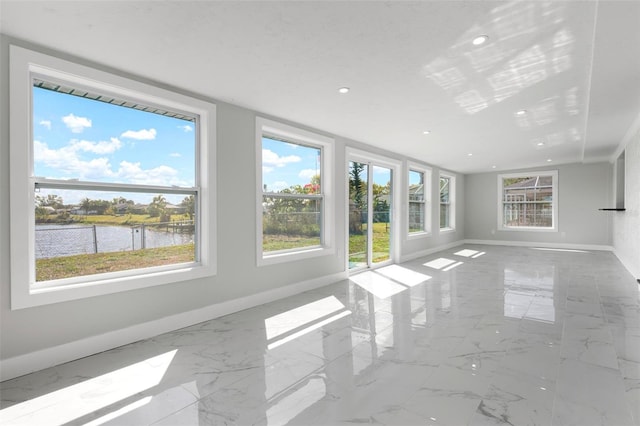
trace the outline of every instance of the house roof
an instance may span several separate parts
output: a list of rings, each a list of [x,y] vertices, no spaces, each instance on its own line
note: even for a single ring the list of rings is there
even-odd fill
[[[504,189],[518,189],[533,188],[552,187],[552,176],[533,176],[519,182],[514,183],[504,187]]]

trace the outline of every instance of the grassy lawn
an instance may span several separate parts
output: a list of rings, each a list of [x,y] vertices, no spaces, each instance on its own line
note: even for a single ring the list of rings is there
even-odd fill
[[[373,223],[373,262],[378,262],[389,259],[390,237],[389,225],[386,223]],[[366,225],[363,225],[363,234],[359,235],[357,234],[349,236],[349,262],[361,263],[366,261]]]
[[[161,219],[158,217],[152,217],[147,214],[124,214],[122,215],[70,215],[68,219],[64,220],[58,220],[57,216],[53,215],[47,217],[46,223],[72,223],[85,224],[108,225],[126,225],[149,224],[158,223]],[[189,220],[188,216],[183,214],[171,215],[170,221],[182,221]]]
[[[265,252],[315,246],[320,245],[320,239],[316,237],[276,235],[264,235],[263,240],[263,251]],[[389,259],[390,235],[388,223],[373,223],[373,262],[379,262]],[[366,235],[349,235],[349,261],[357,263],[364,262],[365,260]],[[364,225],[363,230],[366,234],[366,225]]]
[[[79,276],[96,274],[180,263],[190,262],[194,261],[194,244],[183,245],[130,251],[77,255],[36,260],[36,281],[44,281]]]
[[[316,246],[320,245],[320,238],[318,237],[292,236],[280,235],[263,235],[263,251],[265,252],[290,249],[305,247]]]

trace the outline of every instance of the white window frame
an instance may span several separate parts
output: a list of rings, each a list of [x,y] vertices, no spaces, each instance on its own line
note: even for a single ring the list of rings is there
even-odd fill
[[[349,269],[349,250],[350,238],[348,229],[350,212],[348,207],[344,210],[344,245],[346,249],[345,268],[351,274],[359,273],[364,269],[373,269],[400,262],[400,244],[402,229],[400,221],[395,218],[400,218],[402,190],[400,188],[402,179],[403,161],[348,146],[346,146],[346,158],[344,171],[346,179],[345,196],[345,205],[349,206],[349,163],[353,161],[365,164],[369,167],[383,167],[391,170],[391,198],[392,202],[390,211],[391,229],[390,251],[388,260],[375,263],[371,263],[372,246],[368,246],[367,262],[368,266]],[[374,206],[373,187],[373,173],[368,174],[367,206]],[[373,214],[368,214],[368,230],[367,241],[373,241]]]
[[[431,181],[432,171],[429,167],[415,163],[408,162],[407,166],[406,197],[407,195],[406,234],[408,239],[418,238],[427,236],[431,234]],[[411,203],[420,203],[415,201],[411,201],[409,192],[410,184],[410,172],[417,172],[423,174],[424,188],[424,201],[423,201],[425,212],[423,220],[422,229],[419,231],[410,231],[410,210]]]
[[[498,222],[497,229],[501,231],[553,232],[558,232],[558,170],[544,170],[540,171],[522,172],[514,173],[500,174],[497,176],[498,194],[498,214],[497,220]],[[503,182],[505,178],[533,177],[534,176],[552,176],[552,227],[515,226],[504,226],[503,191]]]
[[[334,139],[312,132],[261,117],[256,117],[256,130],[255,134],[256,144],[256,241],[257,265],[261,266],[335,254],[335,238],[331,230],[335,230],[334,174],[335,167],[334,148]],[[321,190],[322,194],[321,227],[321,245],[308,247],[267,252],[263,252],[263,209],[262,152],[262,140],[263,136],[271,137],[319,149],[321,150]]]
[[[455,231],[456,227],[456,175],[444,172],[440,172],[438,182],[438,227],[441,233]],[[449,179],[449,227],[440,227],[441,217],[440,218],[441,210],[440,206],[444,203],[441,202],[440,183],[440,178],[445,178]]]
[[[216,275],[216,221],[214,215],[216,208],[215,174],[213,170],[216,150],[215,127],[216,108],[214,104],[76,63],[16,46],[10,45],[10,179],[11,309],[19,309],[173,283]],[[33,160],[32,93],[34,76],[48,80],[152,106],[193,116],[197,119],[196,166],[195,186],[191,188],[172,188],[143,185],[111,184],[45,179],[35,177]],[[197,195],[196,251],[196,262],[105,273],[36,283],[35,272],[35,210],[34,189],[37,184],[50,188],[98,190],[114,190],[124,192],[160,192]]]

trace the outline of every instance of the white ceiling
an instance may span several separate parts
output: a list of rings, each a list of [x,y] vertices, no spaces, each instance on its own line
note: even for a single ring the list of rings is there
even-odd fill
[[[155,1],[0,1],[0,30],[5,34],[158,81],[413,157],[448,169],[465,173],[539,166],[551,164],[600,161],[611,158],[637,121],[640,111],[640,1],[555,1],[285,2]],[[489,42],[476,48],[470,41],[480,33],[490,36]],[[345,96],[336,91],[344,85],[352,89]],[[523,117],[514,114],[521,109],[529,111]]]

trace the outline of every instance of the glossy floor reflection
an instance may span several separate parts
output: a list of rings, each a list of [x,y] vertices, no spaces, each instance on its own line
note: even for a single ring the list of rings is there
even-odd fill
[[[64,424],[181,425],[284,425],[386,424],[409,425],[640,425],[640,312],[639,285],[611,253],[543,250],[507,247],[463,246],[400,265],[370,271],[343,282],[1,383],[0,423],[38,425]]]

